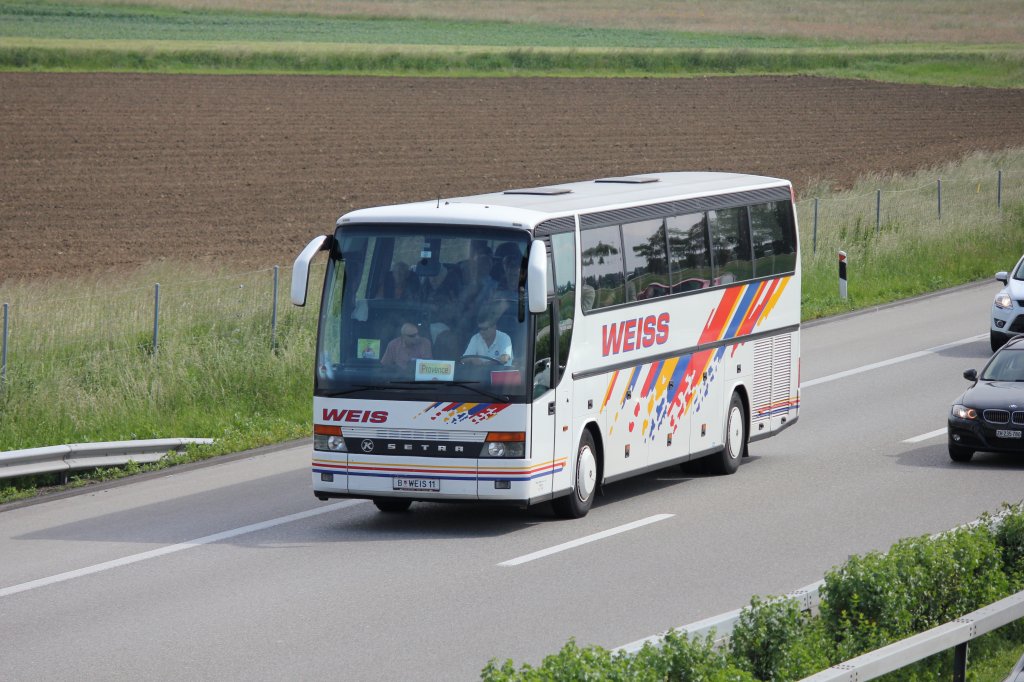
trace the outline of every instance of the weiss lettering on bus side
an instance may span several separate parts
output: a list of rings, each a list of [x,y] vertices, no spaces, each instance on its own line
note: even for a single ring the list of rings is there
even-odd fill
[[[333,409],[323,408],[323,420],[330,422],[367,423],[373,423],[378,424],[387,422],[388,417],[388,411],[373,411],[361,410]]]
[[[668,340],[670,318],[669,313],[664,312],[658,315],[652,315],[604,325],[602,327],[602,354],[606,356],[644,349],[663,344]]]

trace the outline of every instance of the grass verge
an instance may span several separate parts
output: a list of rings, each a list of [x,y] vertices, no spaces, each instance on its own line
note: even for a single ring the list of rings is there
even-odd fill
[[[273,271],[211,272],[164,264],[118,281],[82,280],[0,286],[0,300],[11,305],[7,380],[0,390],[0,451],[67,443],[174,437],[212,437],[216,445],[193,448],[168,464],[248,449],[310,435],[310,390],[317,306],[291,307],[283,285],[279,286],[276,326],[273,331]],[[982,279],[1014,266],[1024,242],[1024,149],[996,154],[975,154],[956,164],[907,176],[866,177],[848,191],[834,192],[823,186],[798,198],[803,270],[802,308],[804,320],[871,307],[903,298]],[[54,477],[3,482],[0,503],[29,494],[34,487],[55,483]],[[848,252],[849,298],[838,299],[837,250]],[[153,335],[159,281],[159,334]],[[79,474],[79,482],[117,473]],[[939,217],[937,179],[942,178],[942,211]],[[813,220],[817,199],[818,227]],[[315,301],[318,286],[309,287]]]

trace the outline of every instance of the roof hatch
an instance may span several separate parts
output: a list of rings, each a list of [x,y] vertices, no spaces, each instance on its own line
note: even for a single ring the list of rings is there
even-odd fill
[[[625,177],[614,177],[597,179],[593,182],[600,183],[641,184],[660,182],[659,178],[646,176],[627,176]]]
[[[571,189],[564,187],[552,186],[541,187],[507,190],[503,193],[507,195],[530,195],[553,196],[571,193]]]

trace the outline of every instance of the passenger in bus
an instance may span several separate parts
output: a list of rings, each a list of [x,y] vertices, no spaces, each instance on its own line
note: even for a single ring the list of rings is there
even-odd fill
[[[466,310],[472,311],[478,309],[491,299],[493,293],[498,286],[497,281],[491,276],[492,266],[492,258],[490,249],[486,244],[482,244],[474,250],[470,258],[462,262],[462,290],[458,293],[457,302]]]
[[[497,316],[494,310],[488,307],[480,312],[477,318],[477,327],[478,331],[470,340],[463,355],[465,363],[472,364],[483,364],[493,361],[506,366],[511,365],[513,359],[512,344],[510,336],[496,328]]]
[[[400,300],[414,300],[416,290],[416,280],[412,273],[408,264],[402,261],[396,261],[392,266],[390,272],[385,275],[376,293],[376,298]]]
[[[391,367],[403,369],[411,369],[416,359],[432,359],[432,349],[430,340],[420,336],[418,327],[414,323],[406,322],[401,325],[400,335],[389,342],[381,359],[381,364],[386,367]]]
[[[502,263],[501,276],[498,287],[493,291],[491,299],[492,306],[498,315],[498,327],[504,329],[511,329],[519,323],[518,310],[521,298],[521,288],[525,286],[524,278],[525,274],[522,257],[517,255],[505,257]]]

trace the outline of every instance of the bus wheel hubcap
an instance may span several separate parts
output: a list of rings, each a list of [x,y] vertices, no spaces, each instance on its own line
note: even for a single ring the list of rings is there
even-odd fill
[[[585,501],[589,499],[596,486],[596,461],[592,450],[588,447],[584,447],[580,452],[578,462],[576,487],[578,496],[581,501]]]

